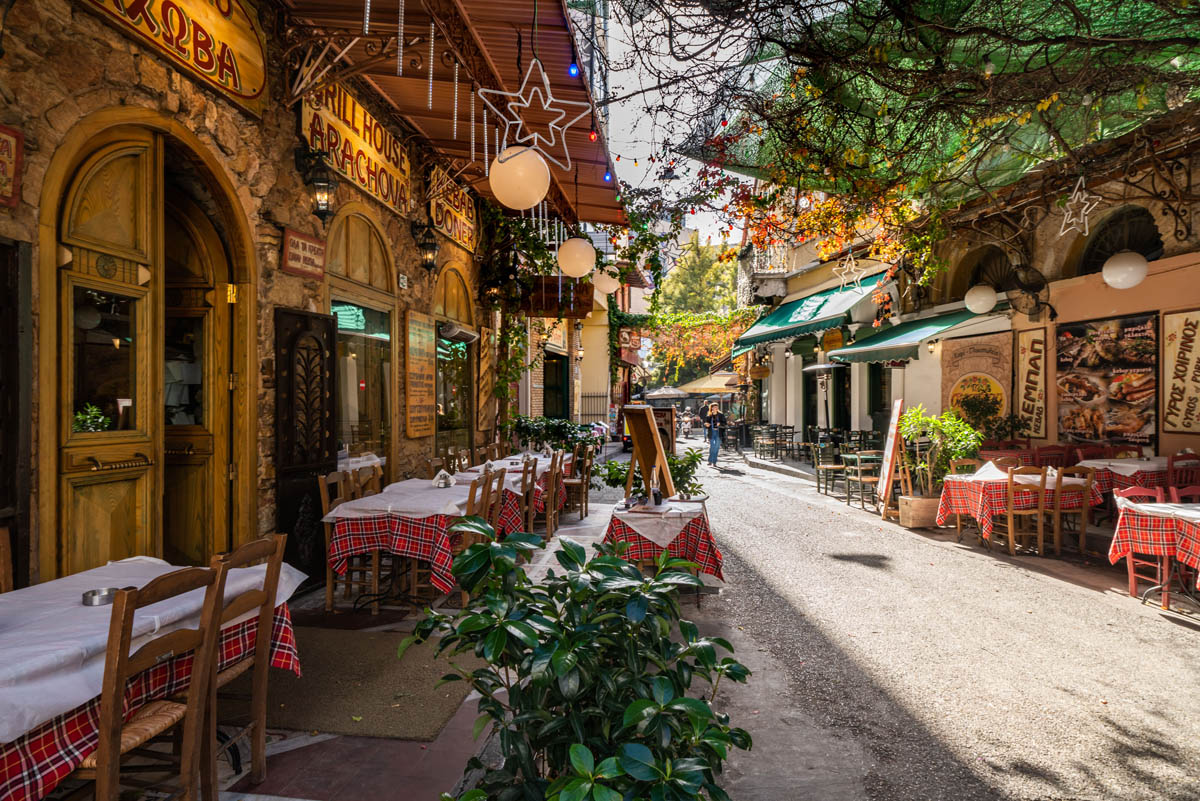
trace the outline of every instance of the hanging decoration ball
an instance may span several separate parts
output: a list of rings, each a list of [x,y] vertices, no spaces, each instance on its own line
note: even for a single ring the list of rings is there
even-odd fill
[[[978,284],[969,289],[964,298],[967,309],[976,314],[983,314],[992,310],[997,302],[997,294],[994,288],[986,284]]]
[[[616,276],[604,269],[596,271],[593,275],[592,281],[597,292],[603,295],[607,295],[617,290],[620,285],[620,279]]]
[[[550,172],[545,160],[536,150],[527,147],[513,146],[506,149],[491,162],[488,180],[493,193],[498,201],[506,207],[517,210],[531,209],[546,197],[550,182]]]
[[[1148,262],[1145,257],[1134,251],[1125,250],[1114,254],[1105,262],[1102,268],[1102,277],[1106,284],[1116,289],[1128,289],[1139,285],[1146,277],[1148,270]]]
[[[577,237],[573,237],[560,244],[557,251],[557,263],[563,275],[574,278],[580,278],[589,274],[594,269],[596,261],[596,252],[594,247],[588,239]]]
[[[598,138],[598,133],[594,128],[589,131],[588,137],[590,142],[596,142]]]
[[[722,127],[727,127],[728,123],[728,122],[727,118],[723,117],[722,116],[720,123]]]

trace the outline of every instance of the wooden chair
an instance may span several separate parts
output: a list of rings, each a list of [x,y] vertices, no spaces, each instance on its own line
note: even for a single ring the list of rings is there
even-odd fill
[[[581,442],[573,446],[569,470],[564,469],[564,479],[577,477],[583,464],[583,457],[585,449]]]
[[[504,503],[505,482],[507,470],[502,468],[491,471],[488,475],[491,482],[488,489],[489,495],[489,503],[486,518],[494,530],[499,531],[500,518]]]
[[[541,513],[541,519],[545,526],[545,538],[547,542],[552,539],[559,524],[559,515],[560,511],[558,507],[559,491],[563,479],[562,466],[565,455],[564,451],[558,450],[553,453],[550,466],[547,472],[544,490],[544,507]],[[535,514],[535,523],[538,518]]]
[[[94,798],[98,801],[119,801],[121,763],[134,756],[159,763],[130,766],[129,771],[160,772],[175,759],[173,754],[141,748],[149,741],[178,727],[180,797],[188,801],[216,797],[216,787],[206,769],[202,772],[202,755],[208,755],[206,715],[212,690],[211,680],[219,629],[217,617],[226,575],[224,569],[189,567],[159,576],[140,588],[129,587],[118,590],[113,601],[99,710],[99,744],[68,778],[94,781]],[[124,707],[125,692],[128,680],[164,660],[193,651],[194,657],[190,685],[181,702],[168,700],[150,701],[125,720]],[[152,638],[130,654],[135,610],[203,588],[204,598],[200,619],[195,628],[180,628]]]
[[[1047,474],[1046,467],[1016,467],[1009,471],[1007,485],[1005,514],[997,521],[993,531],[993,540],[998,532],[1006,537],[1010,555],[1015,555],[1018,541],[1026,539],[1036,539],[1037,552],[1040,556],[1044,550],[1045,506],[1046,496],[1045,489]],[[1016,509],[1018,498],[1036,493],[1036,505],[1033,509],[1021,510]],[[1017,476],[1040,476],[1040,481],[1035,484],[1028,484],[1017,481]],[[1023,522],[1031,520],[1036,523],[1036,530],[1024,529]]]
[[[1109,446],[1095,445],[1080,445],[1074,447],[1074,454],[1073,461],[1076,465],[1079,462],[1087,460],[1112,458],[1113,448]]]
[[[1200,484],[1200,455],[1182,452],[1168,457],[1168,468],[1167,487],[1182,487]]]
[[[985,464],[979,459],[960,458],[950,460],[950,474],[958,475],[961,474],[970,474],[976,472]],[[955,517],[957,542],[961,542],[963,534],[962,527],[962,514],[955,513]]]
[[[274,534],[245,544],[230,553],[213,558],[212,568],[230,570],[262,563],[266,564],[261,587],[241,594],[225,605],[219,616],[218,626],[223,626],[246,614],[256,614],[258,622],[254,649],[246,651],[240,660],[217,671],[217,656],[214,652],[214,695],[211,699],[209,721],[219,721],[216,692],[247,671],[253,670],[248,723],[242,726],[207,759],[204,769],[210,772],[212,786],[216,783],[216,758],[240,740],[249,738],[251,757],[251,782],[259,785],[266,777],[266,733],[267,687],[270,664],[270,652],[278,586],[287,534]],[[211,748],[216,736],[215,727],[209,734],[208,743]]]
[[[1016,468],[1020,468],[1022,464],[1019,458],[1014,456],[1003,456],[991,460],[995,466],[1003,470],[1011,470]]]
[[[354,497],[366,497],[377,494],[382,490],[383,471],[381,466],[377,464],[360,468],[353,474],[357,491]]]
[[[1170,503],[1200,503],[1200,484],[1196,485],[1181,487],[1169,487]]]
[[[535,500],[537,476],[537,463],[531,460],[524,463],[522,468],[521,491],[521,503],[525,532],[533,533],[535,514]]]
[[[492,489],[495,475],[501,474],[500,486],[503,487],[502,470],[476,477],[471,483],[466,510],[466,516],[476,516],[488,521],[492,511]],[[452,555],[456,557],[473,545],[482,541],[482,536],[471,532],[459,532],[450,534],[450,547]],[[467,608],[470,596],[468,591],[460,587],[460,596],[462,608]]]
[[[11,539],[10,530],[6,527],[0,527],[0,593],[11,592],[14,588],[14,584]]]
[[[865,450],[857,452],[858,459],[845,466],[846,502],[848,507],[856,492],[860,501],[860,508],[865,509],[865,500],[868,490],[871,496],[873,505],[878,506],[876,489],[879,479],[880,461],[863,461],[861,457],[882,457],[882,451],[872,450]]]
[[[460,448],[449,457],[449,462],[452,466],[452,472],[456,473],[466,471],[471,467],[471,454],[467,448]]]
[[[1076,467],[1059,468],[1056,480],[1053,507],[1053,531],[1055,555],[1061,555],[1061,542],[1065,532],[1064,519],[1076,516],[1079,518],[1078,549],[1080,554],[1086,553],[1086,536],[1091,514],[1090,507],[1092,486],[1096,471],[1090,467]],[[1068,502],[1077,497],[1080,502],[1079,509],[1065,509]],[[1067,483],[1066,478],[1083,479],[1083,484]]]
[[[1049,445],[1034,448],[1034,465],[1041,467],[1048,467],[1061,468],[1066,467],[1070,456],[1068,447],[1063,445]]]
[[[431,481],[440,471],[446,469],[446,460],[440,457],[425,459],[425,473],[424,477]]]
[[[818,492],[831,493],[838,477],[845,477],[845,466],[836,460],[836,455],[832,445],[828,444],[813,443],[811,446],[812,462],[816,476]]]
[[[1137,586],[1139,580],[1165,588],[1162,602],[1164,609],[1169,606],[1170,559],[1161,555],[1137,554],[1131,550],[1126,556],[1126,561],[1129,593],[1131,597],[1139,597]],[[1162,487],[1147,488],[1139,487],[1113,489],[1113,495],[1135,502],[1160,503],[1164,501],[1164,491]],[[1148,568],[1153,571],[1149,573],[1139,572],[1139,568]]]
[[[348,601],[354,589],[361,588],[376,595],[379,591],[382,557],[380,550],[348,558],[345,575],[339,576],[328,562],[335,523],[324,522],[326,566],[325,611],[332,612],[334,608],[334,600],[339,584],[343,592],[343,599]],[[318,478],[323,517],[327,516],[337,506],[353,498],[355,482],[344,472],[336,471]],[[378,614],[380,605],[377,600],[371,604],[371,614]]]
[[[563,479],[563,483],[567,491],[567,509],[577,510],[581,520],[587,517],[588,513],[589,490],[594,460],[594,449],[589,445],[585,450],[580,461],[579,468],[575,475]]]

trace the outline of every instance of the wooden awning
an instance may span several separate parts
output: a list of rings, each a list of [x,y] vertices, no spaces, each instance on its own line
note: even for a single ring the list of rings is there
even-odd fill
[[[458,180],[491,197],[484,173],[481,102],[476,98],[476,161],[471,164],[470,107],[472,86],[518,92],[534,53],[531,38],[534,4],[525,0],[405,0],[403,77],[397,77],[395,46],[398,12],[398,0],[372,0],[370,35],[363,35],[364,0],[285,0],[297,24],[287,33],[292,52],[319,53],[326,63],[345,48],[345,55],[326,75],[349,74],[363,79],[460,172]],[[596,110],[595,115],[596,142],[591,141],[592,120],[586,118],[567,130],[565,138],[573,168],[569,173],[548,162],[553,177],[547,201],[567,221],[627,224],[618,196],[617,178]],[[555,99],[593,104],[582,63],[578,77],[569,75],[570,63],[578,63],[572,26],[564,0],[538,1],[536,54],[544,66]],[[557,114],[539,107],[519,110],[525,126],[545,132]],[[432,110],[429,106],[429,34],[431,20],[436,29]],[[453,124],[454,63],[459,64],[457,139]],[[330,48],[302,48],[306,38],[314,45],[330,44]],[[489,154],[494,156],[493,129],[489,133]]]

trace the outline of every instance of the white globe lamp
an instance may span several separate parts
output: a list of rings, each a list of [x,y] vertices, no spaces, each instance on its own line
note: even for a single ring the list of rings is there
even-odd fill
[[[533,208],[545,198],[548,191],[550,180],[549,168],[540,153],[529,147],[514,146],[506,149],[492,161],[489,170],[489,182],[493,195],[502,205],[515,210],[525,210]]]
[[[594,247],[588,239],[573,237],[559,245],[557,253],[557,261],[559,268],[563,275],[574,278],[580,278],[586,276],[594,269],[596,261],[596,252]]]
[[[607,295],[617,290],[620,285],[620,279],[616,276],[604,269],[597,271],[592,277],[592,282],[596,291],[603,295]]]
[[[967,291],[964,300],[967,309],[976,314],[983,314],[992,310],[997,302],[997,294],[994,288],[985,284],[978,284]]]
[[[1116,289],[1130,289],[1140,284],[1145,278],[1148,271],[1148,262],[1145,257],[1136,252],[1126,250],[1113,254],[1104,264],[1102,268],[1102,276],[1105,283]]]

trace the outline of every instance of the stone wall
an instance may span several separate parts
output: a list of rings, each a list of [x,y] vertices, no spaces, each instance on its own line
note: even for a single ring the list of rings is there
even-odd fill
[[[278,306],[328,313],[328,284],[285,274],[278,270],[283,226],[323,238],[324,226],[310,212],[309,198],[294,164],[294,151],[303,143],[298,135],[299,108],[282,104],[284,76],[276,70],[269,77],[270,99],[262,119],[255,118],[172,66],[155,51],[117,30],[81,3],[47,0],[19,4],[9,16],[0,66],[0,123],[22,130],[26,139],[21,203],[13,209],[0,208],[0,236],[34,244],[33,263],[38,264],[37,237],[43,183],[52,159],[71,130],[90,115],[112,108],[139,108],[168,117],[184,127],[223,165],[226,180],[236,189],[236,211],[255,242],[251,265],[257,280],[257,297],[246,299],[257,304],[258,393],[258,530],[264,533],[274,530],[274,308]],[[344,183],[337,189],[336,204],[357,201],[368,204],[384,227],[398,273],[408,276],[408,288],[398,290],[393,313],[402,316],[409,306],[429,311],[435,275],[421,267],[413,244],[409,221]],[[432,438],[407,439],[400,414],[400,458],[393,475],[415,472],[432,452]],[[471,255],[444,240],[439,262],[456,262],[467,277],[473,297],[477,290],[478,273]],[[424,197],[423,179],[431,156],[415,144],[410,149],[415,199]],[[269,46],[268,64],[278,65],[281,47],[273,16],[261,15]],[[354,87],[359,100],[382,120],[390,116],[360,87]],[[54,323],[36,319],[38,294],[56,288],[39,286],[34,270],[35,350],[41,325]],[[39,449],[56,445],[38,442],[35,434],[33,462],[36,466]],[[405,375],[402,342],[395,343],[400,355],[399,377]],[[403,384],[398,385],[394,396],[403,404]],[[40,413],[35,396],[33,431]],[[425,218],[424,204],[419,203],[415,215]]]

